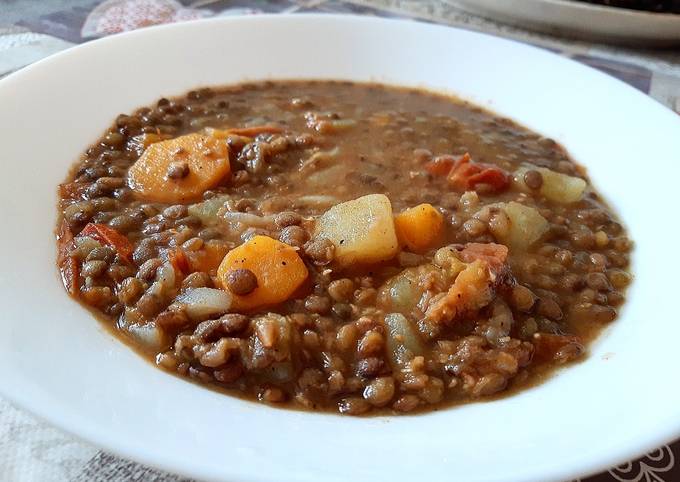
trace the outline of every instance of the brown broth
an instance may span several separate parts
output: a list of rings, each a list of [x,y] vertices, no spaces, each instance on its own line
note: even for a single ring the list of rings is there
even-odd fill
[[[347,82],[287,81],[256,83],[196,91],[120,117],[82,157],[61,189],[60,210],[64,225],[83,245],[81,231],[87,224],[108,225],[126,237],[134,251],[127,262],[119,250],[68,245],[60,264],[75,263],[79,272],[74,284],[78,299],[93,310],[117,336],[162,368],[227,392],[289,407],[340,411],[350,414],[422,411],[510,394],[543,381],[556,367],[584,358],[584,348],[617,314],[630,278],[628,271],[630,243],[617,217],[589,184],[584,168],[576,164],[560,145],[510,121],[458,99],[426,91]],[[234,332],[224,324],[205,335],[174,297],[192,287],[219,285],[216,269],[223,255],[259,233],[293,245],[310,273],[308,279],[284,302],[243,312],[248,321],[229,319],[244,326]],[[424,202],[433,206],[445,221],[438,241],[416,254],[407,251],[382,263],[339,266],[337,259],[319,260],[308,240],[315,241],[314,222],[333,205],[371,194],[386,194],[395,215]],[[154,141],[206,130],[256,125],[277,125],[281,131],[248,138],[229,136],[231,175],[200,198],[173,203],[150,202],[130,188],[128,170],[141,156],[140,136],[155,136]],[[426,311],[456,280],[432,262],[438,248],[456,244],[457,256],[469,265],[479,256],[464,260],[470,242],[491,246],[510,244],[509,256],[495,272],[491,262],[482,258],[490,299],[435,323]],[[415,264],[426,268],[414,276],[420,286],[435,280],[418,304],[403,311],[422,348],[420,358],[397,364],[388,347],[391,335],[382,318],[396,309],[385,285]],[[507,241],[514,222],[507,205],[513,201],[543,217],[546,228],[537,241],[525,247]],[[446,175],[433,174],[432,163],[457,163],[468,152],[474,165],[497,176],[462,189]],[[588,182],[580,199],[566,204],[541,190],[553,177],[555,172]],[[175,270],[176,284],[159,291],[154,264],[165,264],[179,250],[186,259],[186,270]],[[283,315],[274,345],[263,348],[258,319],[271,312]],[[157,343],[140,342],[139,327],[156,326]],[[221,339],[230,355],[214,357]],[[341,279],[351,290],[346,295],[333,282]],[[511,183],[496,186],[498,172]],[[239,216],[243,223],[226,222]]]

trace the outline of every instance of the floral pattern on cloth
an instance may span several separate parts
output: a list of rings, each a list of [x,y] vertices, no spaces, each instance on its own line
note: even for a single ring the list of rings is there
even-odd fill
[[[625,463],[608,471],[615,480],[622,482],[664,482],[678,479],[668,478],[668,474],[675,465],[675,458],[670,446],[666,445],[647,454],[643,458],[630,462]]]
[[[106,0],[93,9],[87,18],[80,33],[83,38],[100,37],[150,26],[192,20],[214,16],[214,12],[209,10],[185,7],[176,0]],[[245,8],[234,8],[219,13],[218,15],[241,15],[259,13],[257,9]]]
[[[680,480],[678,477],[680,474],[675,464],[675,457],[673,449],[670,445],[665,445],[646,454],[642,457],[633,461],[627,462],[610,469],[606,472],[590,477],[582,479],[580,478],[574,479],[570,482],[608,482],[612,481],[621,482],[675,482]],[[673,446],[680,446],[676,441]]]

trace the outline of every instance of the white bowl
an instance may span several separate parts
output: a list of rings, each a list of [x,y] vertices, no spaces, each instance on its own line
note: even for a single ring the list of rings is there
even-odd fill
[[[680,147],[680,121],[677,116],[626,85],[589,68],[538,49],[484,35],[420,23],[345,16],[308,16],[227,18],[146,29],[89,43],[38,63],[0,81],[0,126],[4,187],[0,195],[3,265],[0,294],[3,309],[0,342],[0,392],[21,406],[60,427],[119,455],[198,478],[255,481],[427,480],[431,481],[558,480],[598,471],[680,435],[680,398],[675,363],[680,332],[676,307],[678,258],[670,248],[678,239],[676,199]],[[636,244],[634,259],[635,280],[621,318],[595,343],[586,362],[570,367],[542,385],[508,398],[415,416],[359,418],[276,409],[219,394],[161,372],[110,335],[86,310],[65,295],[55,267],[56,186],[86,146],[97,138],[117,114],[196,87],[265,78],[315,78],[373,80],[454,92],[564,143],[576,159],[587,165],[594,181],[621,214]]]

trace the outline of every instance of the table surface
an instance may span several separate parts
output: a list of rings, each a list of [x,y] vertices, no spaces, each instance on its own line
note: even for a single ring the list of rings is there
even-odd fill
[[[38,0],[0,0],[0,77],[51,54],[85,41],[145,25],[221,15],[310,12],[347,13],[414,19],[445,24],[510,38],[543,47],[601,70],[630,84],[680,114],[680,49],[664,50],[636,50],[544,35],[504,25],[466,13],[455,5],[455,1],[413,0],[181,0],[53,0],[42,2]],[[45,424],[0,398],[0,481],[60,482],[65,481],[120,482],[130,480],[169,482],[188,480],[178,476],[162,472],[111,455]],[[680,453],[680,440],[595,476],[584,478],[582,482],[663,482],[680,481],[680,465],[675,465],[675,456]]]

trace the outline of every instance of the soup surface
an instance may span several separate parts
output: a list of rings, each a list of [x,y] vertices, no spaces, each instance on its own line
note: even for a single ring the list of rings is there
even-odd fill
[[[484,398],[537,383],[553,368],[583,357],[589,340],[616,317],[631,277],[627,269],[631,244],[622,225],[589,183],[586,173],[557,143],[472,105],[434,93],[369,84],[321,81],[284,81],[199,90],[118,117],[106,133],[86,151],[59,191],[58,263],[67,292],[87,306],[124,340],[165,370],[263,402],[358,415],[377,410],[404,413]]]

